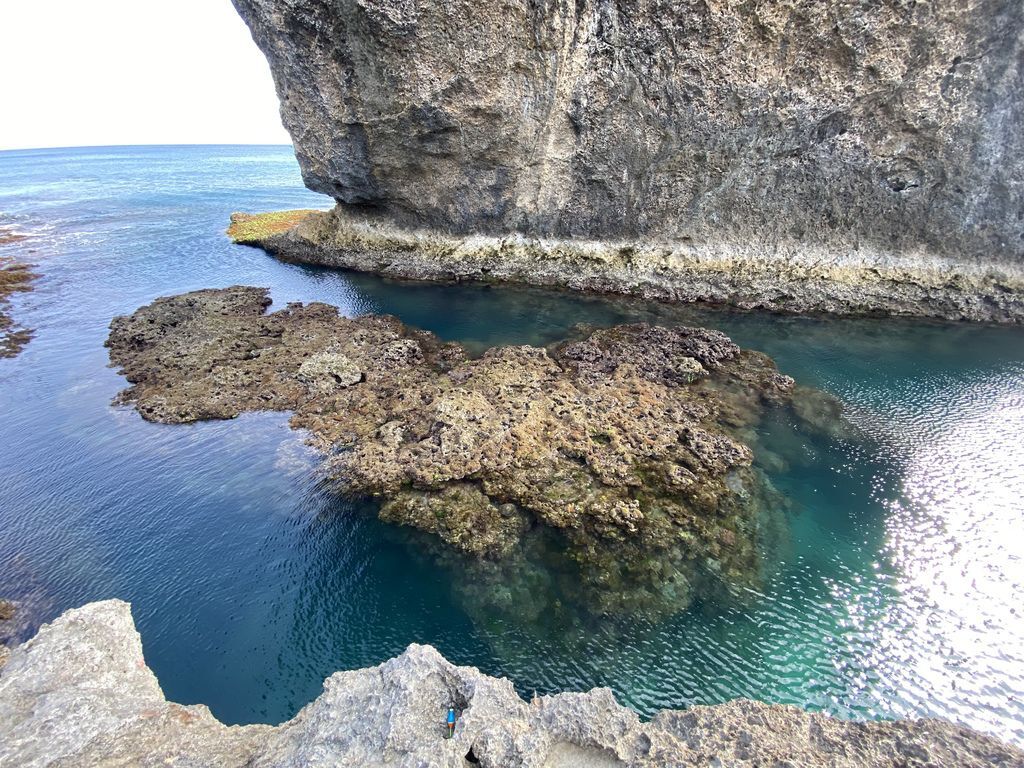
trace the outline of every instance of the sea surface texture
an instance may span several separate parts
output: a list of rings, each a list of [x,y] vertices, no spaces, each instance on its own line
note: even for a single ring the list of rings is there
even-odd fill
[[[280,263],[259,250],[230,244],[223,234],[230,212],[330,206],[332,201],[304,189],[290,147],[131,147],[0,152],[0,223],[31,237],[2,247],[43,274],[34,291],[14,298],[14,317],[37,334],[17,358],[0,360],[0,595],[24,603],[24,635],[69,607],[114,596],[132,602],[148,661],[172,701],[206,704],[228,723],[282,722],[319,694],[323,678],[334,671],[376,664],[416,642],[433,644],[452,661],[511,678],[523,695],[606,686],[640,712],[744,697],[790,703],[854,719],[939,715],[1024,745],[1024,538],[1021,534],[1024,466],[1024,329],[898,321],[810,319],[676,307],[539,290],[405,283]],[[552,632],[540,610],[527,622],[480,622],[464,604],[460,568],[428,557],[422,535],[378,522],[374,507],[332,495],[316,472],[318,460],[280,413],[247,414],[235,420],[174,427],[145,423],[134,410],[109,405],[125,382],[110,368],[103,344],[110,320],[164,295],[234,283],[269,287],[275,303],[316,300],[338,305],[344,314],[389,313],[479,351],[496,344],[545,344],[565,337],[577,323],[605,326],[633,320],[707,325],[773,357],[784,373],[839,396],[864,440],[828,443],[784,422],[767,424],[758,439],[774,485],[790,500],[791,539],[764,591],[734,605],[703,605],[662,623],[608,620]]]

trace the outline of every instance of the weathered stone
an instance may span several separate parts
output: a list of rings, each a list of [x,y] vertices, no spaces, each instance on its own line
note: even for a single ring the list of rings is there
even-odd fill
[[[671,302],[701,302],[792,313],[916,316],[958,321],[1024,323],[1024,270],[1016,263],[976,263],[918,253],[895,259],[889,254],[859,249],[846,255],[832,248],[753,241],[744,244],[646,241],[620,242],[550,240],[523,236],[461,236],[425,231],[400,231],[385,223],[368,221],[366,212],[356,214],[340,208],[330,212],[310,214],[286,233],[250,240],[283,260],[419,280],[506,282],[548,286],[602,293],[618,293]]]
[[[754,4],[719,0],[641,0],[625,5],[608,0],[415,3],[403,0],[233,0],[269,62],[306,185],[339,201],[334,214],[313,216],[298,226],[298,235],[273,238],[270,247],[289,258],[411,277],[509,279],[686,300],[702,299],[799,311],[880,312],[1021,322],[1024,290],[1024,68],[1024,9],[1017,0],[930,4],[796,0]]]
[[[461,768],[474,763],[486,768],[528,768],[792,765],[837,768],[889,768],[893,766],[955,765],[967,768],[1024,766],[1024,752],[987,736],[938,720],[861,723],[842,721],[790,707],[739,700],[716,706],[664,712],[643,723],[634,712],[619,705],[607,688],[521,700],[508,680],[489,677],[472,668],[452,665],[430,646],[411,645],[402,655],[373,668],[336,673],[325,681],[323,693],[293,719],[277,727],[258,725],[228,727],[218,722],[204,705],[184,706],[167,702],[146,662],[127,602],[112,600],[69,611],[14,651],[0,678],[0,766],[111,768],[115,766],[205,766],[209,768],[280,768],[395,765],[422,768]],[[459,712],[454,737],[447,740],[444,716],[450,705]]]
[[[795,383],[762,354],[741,349],[722,333],[705,329],[626,325],[597,331],[548,349],[521,346],[489,349],[479,359],[468,359],[464,349],[385,317],[342,318],[326,304],[294,305],[266,315],[266,290],[237,287],[161,299],[111,323],[110,354],[133,386],[118,396],[149,420],[176,423],[208,418],[230,418],[250,409],[290,410],[294,426],[308,430],[312,441],[327,456],[325,468],[345,492],[382,498],[381,518],[426,530],[463,553],[488,558],[517,558],[529,583],[525,539],[545,531],[557,535],[550,545],[578,571],[570,590],[598,612],[621,611],[656,616],[685,609],[695,597],[741,593],[762,583],[772,561],[763,554],[785,504],[753,464],[751,451],[737,436],[756,425],[767,407],[788,407]],[[492,584],[504,590],[505,576]]]
[[[363,373],[355,363],[344,355],[335,353],[323,353],[308,359],[300,365],[296,375],[298,379],[307,385],[312,391],[322,394],[329,394],[335,390],[359,383],[363,377]]]
[[[156,678],[144,662],[140,638],[132,621],[129,606],[121,601],[105,601],[67,612],[51,625],[44,626],[34,638],[14,649],[0,676],[0,766],[56,766],[157,765],[166,760],[178,765],[243,765],[253,754],[254,737],[269,729],[261,727],[229,728],[216,721],[205,706],[184,707],[166,702]]]

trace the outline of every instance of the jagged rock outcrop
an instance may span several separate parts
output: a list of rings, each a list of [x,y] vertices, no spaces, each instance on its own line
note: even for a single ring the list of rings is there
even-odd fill
[[[540,697],[528,703],[519,698],[508,680],[492,678],[473,668],[452,665],[430,646],[412,645],[401,655],[374,668],[336,673],[325,681],[323,693],[292,720],[279,726],[224,726],[202,705],[184,706],[167,702],[145,659],[127,602],[108,600],[69,611],[16,649],[0,675],[0,767],[7,768],[147,766],[203,766],[207,768],[325,768],[390,765],[423,768],[534,768],[696,766],[828,766],[832,768],[951,765],[967,768],[1024,766],[1024,752],[988,736],[938,720],[862,723],[845,722],[790,707],[739,700],[722,705],[662,712],[644,724],[634,712],[618,705],[608,689]],[[460,713],[453,738],[445,739],[444,715],[450,705]]]
[[[320,218],[316,231],[274,246],[287,257],[357,268],[387,268],[429,276],[458,276],[460,254],[514,261],[507,271],[529,281],[533,270],[558,273],[537,278],[572,286],[574,265],[547,264],[530,252],[582,260],[590,272],[575,279],[582,287],[796,309],[926,314],[930,298],[937,316],[1021,320],[1024,242],[1024,7],[1015,0],[987,0],[958,4],[784,0],[757,3],[714,0],[568,0],[430,3],[407,0],[233,0],[271,66],[306,184],[339,202],[335,216]],[[374,241],[379,254],[369,258],[352,249],[353,241]],[[411,240],[426,251],[412,254],[400,245]],[[480,256],[475,235],[492,236]],[[505,277],[493,268],[473,276]],[[585,264],[588,251],[604,264]]]
[[[381,518],[427,531],[457,551],[473,556],[479,572],[465,582],[498,585],[506,595],[521,586],[522,600],[506,600],[511,608],[541,610],[580,598],[598,614],[625,611],[653,616],[684,610],[696,597],[735,593],[760,585],[773,559],[764,555],[785,538],[784,503],[754,463],[748,442],[765,408],[789,408],[795,396],[805,402],[791,415],[811,424],[819,413],[832,426],[836,403],[823,394],[800,389],[763,354],[741,349],[719,331],[632,325],[593,331],[547,349],[524,346],[493,348],[474,360],[458,345],[407,327],[391,316],[339,317],[336,308],[321,304],[291,305],[269,315],[266,289],[235,287],[164,298],[112,322],[107,347],[132,386],[119,396],[149,420],[170,423],[233,417],[248,410],[287,410],[325,456],[325,469],[344,492],[381,498]],[[569,559],[569,568],[557,579],[548,568],[527,566],[553,556]],[[487,564],[514,561],[512,569]]]

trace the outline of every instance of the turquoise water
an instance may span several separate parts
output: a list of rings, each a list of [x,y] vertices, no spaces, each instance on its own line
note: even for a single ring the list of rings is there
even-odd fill
[[[743,696],[804,705],[850,718],[943,715],[1024,745],[1024,540],[1021,500],[1024,490],[1024,330],[889,321],[800,319],[659,306],[532,290],[400,283],[279,263],[259,250],[230,245],[222,233],[231,211],[330,205],[303,187],[288,147],[132,147],[0,153],[0,224],[33,236],[3,249],[36,263],[44,275],[35,292],[15,298],[16,317],[37,333],[20,357],[0,362],[0,595],[26,600],[38,622],[90,600],[118,597],[131,601],[147,657],[170,699],[204,703],[228,722],[280,722],[316,696],[331,671],[379,663],[413,642],[431,642],[453,661],[510,677],[525,695],[605,685],[641,712]],[[633,319],[707,324],[773,356],[785,373],[838,395],[870,441],[851,446],[812,440],[785,423],[765,424],[762,442],[786,461],[775,465],[772,480],[791,500],[792,543],[772,582],[744,608],[704,605],[660,625],[627,622],[585,627],[569,642],[554,642],[541,628],[507,622],[482,626],[465,610],[456,587],[460,572],[424,556],[418,535],[379,523],[371,509],[331,497],[315,477],[316,460],[281,414],[250,414],[231,422],[168,426],[143,423],[133,411],[109,405],[124,382],[108,365],[103,345],[109,320],[161,295],[239,283],[271,287],[275,302],[326,300],[349,314],[385,311],[479,350],[496,343],[548,343],[579,322],[606,325]]]

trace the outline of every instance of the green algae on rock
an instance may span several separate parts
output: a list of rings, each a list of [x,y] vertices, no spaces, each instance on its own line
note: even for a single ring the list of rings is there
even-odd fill
[[[0,669],[5,665],[10,653],[7,644],[9,640],[8,633],[5,629],[4,625],[14,619],[16,612],[16,606],[13,602],[4,599],[0,599]]]
[[[795,384],[760,353],[742,350],[718,330],[637,324],[597,330],[545,349],[526,346],[495,347],[472,360],[462,347],[380,315],[348,319],[326,304],[292,304],[269,315],[266,289],[235,286],[161,299],[111,323],[110,356],[132,385],[117,400],[134,405],[145,419],[169,424],[232,417],[249,410],[292,411],[291,425],[310,431],[310,442],[325,454],[324,469],[343,492],[381,499],[381,518],[428,531],[455,550],[484,561],[525,562],[530,540],[541,533],[551,536],[577,574],[575,586],[592,610],[658,616],[683,610],[699,597],[757,589],[770,565],[764,547],[780,537],[778,517],[785,504],[754,464],[751,449],[737,437],[756,425],[766,408],[791,408]]]
[[[229,226],[225,233],[236,243],[256,245],[274,236],[288,231],[304,220],[307,216],[317,211],[310,209],[301,209],[257,214],[250,214],[238,212],[231,214]]]

